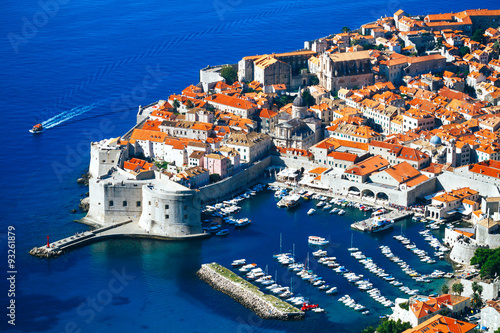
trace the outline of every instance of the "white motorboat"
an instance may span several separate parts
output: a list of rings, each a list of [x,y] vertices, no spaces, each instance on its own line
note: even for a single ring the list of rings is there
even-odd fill
[[[317,236],[309,236],[308,241],[309,244],[314,245],[318,245],[320,246],[329,244],[329,241],[324,238]]]

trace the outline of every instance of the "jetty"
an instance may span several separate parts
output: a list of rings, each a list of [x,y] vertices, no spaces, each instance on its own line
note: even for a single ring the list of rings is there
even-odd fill
[[[259,316],[264,319],[293,320],[299,320],[304,319],[305,313],[298,309],[272,295],[265,294],[255,285],[247,281],[228,269],[214,262],[209,264],[203,264],[197,274],[200,278],[214,288],[228,295],[238,302],[251,310]]]
[[[378,216],[382,219],[387,219],[392,220],[395,222],[404,219],[413,215],[413,211],[402,211],[394,210]],[[374,218],[372,217],[369,218],[361,221],[354,222],[356,223],[351,224],[351,229],[356,229],[362,231],[366,231],[369,229],[370,223],[370,221]]]
[[[124,237],[143,238],[166,240],[184,240],[210,237],[210,234],[205,233],[201,234],[187,235],[180,237],[170,236],[166,236],[158,234],[150,233],[139,227],[137,223],[130,220],[125,221],[87,231],[79,232],[71,236],[64,238],[43,246],[35,247],[29,251],[30,254],[41,258],[51,258],[56,257],[74,248],[80,247],[95,242],[107,239]]]

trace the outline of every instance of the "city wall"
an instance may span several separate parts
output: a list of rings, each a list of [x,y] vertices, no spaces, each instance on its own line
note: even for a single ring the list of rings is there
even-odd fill
[[[269,156],[264,159],[255,163],[246,169],[234,175],[216,183],[205,186],[199,189],[198,196],[200,199],[202,205],[211,202],[220,201],[222,198],[239,194],[243,189],[251,185],[258,179],[262,178],[265,168],[271,164],[271,157]]]

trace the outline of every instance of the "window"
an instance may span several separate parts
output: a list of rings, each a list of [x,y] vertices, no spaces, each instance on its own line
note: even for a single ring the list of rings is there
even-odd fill
[[[126,207],[127,205],[127,201],[123,201],[123,207]]]
[[[168,208],[169,210],[169,205],[168,204],[166,205],[165,206],[166,211]]]
[[[184,210],[188,209],[187,208],[187,205],[184,205]]]
[[[169,215],[167,213],[165,216],[165,219],[169,219]]]
[[[184,216],[185,221],[186,219],[187,221],[188,216],[186,213]]]
[[[151,201],[149,201],[149,206],[151,206]]]
[[[114,202],[113,201],[109,201],[109,205],[111,208],[114,204]]]
[[[141,201],[137,201],[136,203],[136,207],[141,207]]]

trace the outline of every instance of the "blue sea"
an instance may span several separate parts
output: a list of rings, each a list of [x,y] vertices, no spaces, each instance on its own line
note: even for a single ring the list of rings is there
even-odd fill
[[[281,283],[289,284],[291,275],[274,261],[272,256],[279,246],[279,234],[283,234],[283,246],[290,250],[295,243],[295,252],[302,261],[312,249],[307,248],[307,236],[313,234],[328,237],[333,244],[327,250],[348,268],[369,278],[391,299],[402,295],[398,290],[364,270],[346,251],[353,233],[354,244],[403,281],[407,281],[398,267],[381,255],[377,246],[388,243],[397,254],[406,255],[409,263],[426,274],[437,268],[449,269],[449,264],[420,265],[417,259],[392,238],[393,234],[403,232],[424,249],[431,250],[416,232],[422,227],[409,221],[400,223],[391,231],[375,235],[352,232],[348,224],[362,217],[358,211],[350,211],[343,217],[333,217],[322,211],[311,217],[306,216],[309,202],[290,212],[277,209],[271,193],[264,193],[244,202],[240,215],[252,218],[252,225],[243,231],[231,231],[230,237],[177,243],[148,240],[110,240],[75,250],[53,260],[44,260],[30,256],[28,250],[45,243],[47,235],[53,240],[85,230],[86,226],[72,222],[84,215],[71,213],[88,189],[76,184],[76,179],[87,170],[89,159],[89,142],[122,135],[134,124],[137,107],[169,96],[198,81],[198,70],[208,65],[237,62],[242,56],[301,49],[304,41],[339,32],[344,25],[354,28],[402,8],[412,14],[444,12],[478,7],[474,1],[379,1],[334,2],[323,0],[262,1],[228,0],[200,1],[134,1],[4,0],[2,4],[0,82],[2,122],[0,225],[0,313],[0,332],[265,332],[304,331],[359,332],[362,327],[378,324],[378,314],[387,311],[355,289],[330,270],[312,265],[326,280],[368,307],[373,315],[362,316],[294,278],[294,290],[308,297],[327,310],[326,314],[309,314],[303,322],[263,321],[228,297],[213,290],[194,275],[200,264],[215,261],[227,266],[233,259],[246,258],[277,275]],[[7,235],[9,225],[15,229],[15,267],[7,268]],[[39,135],[32,135],[27,130],[42,120],[50,129]],[[6,279],[10,270],[15,270],[15,297],[8,297],[9,286]],[[15,299],[15,326],[8,324],[7,307],[11,299]],[[496,8],[498,1],[481,1],[481,8]],[[424,286],[423,293],[439,289],[440,282]]]

